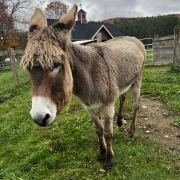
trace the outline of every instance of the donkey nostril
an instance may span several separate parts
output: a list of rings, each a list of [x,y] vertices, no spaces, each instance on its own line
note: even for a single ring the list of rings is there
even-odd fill
[[[43,120],[43,125],[44,125],[48,124],[46,123],[50,116],[49,114],[46,114],[44,119]]]

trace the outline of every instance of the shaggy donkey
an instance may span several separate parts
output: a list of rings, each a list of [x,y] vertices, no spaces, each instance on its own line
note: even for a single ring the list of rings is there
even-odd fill
[[[133,99],[133,117],[131,125],[128,131],[128,137],[132,137],[135,131],[135,123],[137,116],[141,84],[141,80],[145,57],[145,50],[143,44],[137,39],[133,37],[122,37],[110,40],[104,43],[90,44],[86,46],[81,46],[71,42],[70,35],[74,24],[77,11],[77,5],[74,5],[70,11],[58,22],[47,28],[47,22],[44,14],[40,9],[36,9],[31,19],[30,23],[27,47],[21,62],[21,66],[28,69],[32,90],[32,107],[30,114],[34,122],[41,126],[47,126],[52,124],[56,116],[69,101],[72,93],[77,96],[80,101],[90,114],[96,127],[96,132],[98,136],[100,145],[100,154],[97,159],[103,163],[105,171],[112,167],[112,160],[113,154],[112,145],[113,127],[114,105],[116,98],[120,96],[120,105],[117,122],[118,126],[122,126],[122,112],[125,99],[125,92],[131,87]],[[103,118],[104,123],[101,122]]]

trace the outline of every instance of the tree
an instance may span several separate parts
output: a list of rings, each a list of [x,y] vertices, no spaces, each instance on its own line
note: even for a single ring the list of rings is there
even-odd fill
[[[47,18],[54,19],[60,19],[63,15],[67,13],[69,7],[68,5],[61,2],[56,2],[58,1],[49,3],[45,9],[45,14]]]
[[[2,2],[0,2],[0,17],[1,15],[0,24],[0,31],[1,49],[5,49],[1,47],[5,47],[6,45],[6,40],[9,35],[12,34],[12,33],[14,29],[14,25],[13,18],[8,16],[7,9],[8,7]]]
[[[31,0],[1,0],[0,3],[0,32],[1,44],[3,47],[7,47],[7,45],[6,43],[7,38],[12,40],[15,42],[18,38],[15,38],[17,36],[18,31],[22,31],[22,27],[24,27],[23,31],[24,30],[27,30],[27,25],[33,12],[35,8],[36,7],[40,7],[40,5],[46,0],[35,0],[37,1]],[[9,39],[7,42],[10,42]],[[18,44],[16,43],[11,43],[14,44]],[[12,39],[13,37],[16,39]],[[21,26],[21,30],[20,28]]]
[[[177,15],[175,15],[171,14],[173,15],[158,16],[154,17],[150,17],[132,18],[120,18],[115,20],[114,23],[117,27],[124,35],[133,36],[134,36],[141,39],[147,37],[152,37],[152,39],[155,35],[162,36],[170,35],[174,33],[174,27],[179,24],[180,24],[180,20],[179,20]]]
[[[19,37],[14,35],[9,35],[6,39],[6,43],[7,49],[11,47],[15,48],[16,47],[19,45],[18,40],[19,42]]]

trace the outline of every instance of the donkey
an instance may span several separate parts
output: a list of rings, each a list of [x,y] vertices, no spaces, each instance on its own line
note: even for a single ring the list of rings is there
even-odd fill
[[[100,147],[100,154],[97,160],[102,163],[105,170],[111,169],[113,165],[112,160],[114,154],[112,148],[113,125],[114,109],[114,104],[117,98],[120,97],[120,105],[117,122],[118,126],[122,126],[123,120],[122,114],[126,91],[131,88],[133,99],[133,115],[132,122],[128,131],[128,137],[132,137],[135,132],[135,123],[139,106],[139,100],[142,77],[142,73],[146,54],[144,46],[139,40],[133,37],[124,36],[101,43],[95,43],[84,46],[78,45],[70,41],[71,30],[74,24],[77,11],[77,5],[74,5],[69,12],[56,23],[47,28],[47,21],[43,13],[40,9],[36,8],[30,22],[27,44],[25,54],[22,58],[21,63],[21,67],[28,70],[31,84],[32,94],[32,107],[30,113],[32,120],[40,126],[48,126],[52,124],[56,116],[70,100],[72,92],[79,100],[87,110],[92,118],[96,128],[96,132],[99,139]]]

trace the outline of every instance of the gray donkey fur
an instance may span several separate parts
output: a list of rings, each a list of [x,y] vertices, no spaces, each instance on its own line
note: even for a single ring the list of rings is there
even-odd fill
[[[96,132],[98,136],[100,145],[100,154],[97,160],[103,163],[104,169],[108,170],[113,166],[112,161],[113,154],[112,145],[113,128],[114,104],[117,98],[120,97],[120,105],[117,123],[119,127],[122,125],[122,113],[125,96],[126,91],[131,88],[133,99],[133,116],[131,125],[128,131],[128,137],[132,137],[135,131],[135,123],[139,106],[139,100],[143,67],[146,56],[144,46],[138,39],[126,36],[114,39],[101,43],[96,43],[85,46],[78,45],[70,41],[70,34],[74,23],[77,10],[77,5],[73,5],[75,6],[57,23],[47,28],[45,17],[39,9],[36,9],[30,23],[29,34],[29,38],[26,49],[26,52],[21,62],[21,66],[28,69],[30,75],[30,79],[32,87],[32,103],[31,116],[34,121],[41,126],[45,126],[49,125],[54,121],[56,113],[60,112],[63,107],[69,102],[71,93],[77,96],[80,101],[89,112],[96,127]]]

